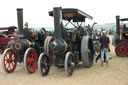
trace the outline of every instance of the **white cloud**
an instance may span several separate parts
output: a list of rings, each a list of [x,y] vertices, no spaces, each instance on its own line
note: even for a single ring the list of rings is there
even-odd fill
[[[115,17],[116,15],[120,15],[122,17],[128,17],[128,12],[126,11],[127,7],[127,0],[1,0],[0,3],[0,27],[4,26],[8,26],[13,25],[17,26],[17,19],[16,8],[22,8],[24,9],[23,14],[24,12],[24,23],[25,21],[29,22],[30,27],[37,26],[35,27],[49,26],[53,26],[53,18],[49,17],[47,12],[53,9],[53,7],[62,6],[64,8],[77,8],[94,17],[94,19],[93,21],[87,20],[86,19],[87,23],[93,23],[95,21],[99,23],[111,23],[115,22]]]

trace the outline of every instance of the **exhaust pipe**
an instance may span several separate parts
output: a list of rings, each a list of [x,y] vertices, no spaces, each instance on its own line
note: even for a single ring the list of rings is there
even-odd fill
[[[53,10],[54,20],[54,25],[55,33],[55,37],[56,39],[60,39],[61,38],[61,34],[62,22],[62,12],[61,7],[55,7],[53,8],[54,12]]]
[[[116,16],[116,31],[119,36],[120,34],[120,16]]]
[[[18,26],[18,30],[19,38],[23,38],[23,9],[22,8],[18,8],[17,10],[17,14]]]

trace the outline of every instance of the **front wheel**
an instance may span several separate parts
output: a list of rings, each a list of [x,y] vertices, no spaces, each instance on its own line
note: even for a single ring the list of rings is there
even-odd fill
[[[35,71],[37,67],[37,55],[36,51],[32,48],[28,48],[25,53],[24,58],[24,62],[25,70],[26,70],[30,73],[36,72]]]
[[[72,75],[74,70],[73,69],[74,65],[73,60],[73,56],[71,52],[67,52],[66,54],[64,66],[66,72],[68,76],[71,76]]]
[[[48,57],[48,56],[43,53],[41,53],[39,57],[38,64],[39,71],[42,76],[47,76],[49,72],[50,68],[50,61]]]
[[[15,69],[17,65],[16,57],[16,53],[10,48],[7,48],[4,52],[2,58],[2,66],[4,71],[8,73],[12,73]]]

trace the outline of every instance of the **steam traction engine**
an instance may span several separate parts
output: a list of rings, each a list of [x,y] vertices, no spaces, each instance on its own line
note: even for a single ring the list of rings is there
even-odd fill
[[[62,9],[59,7],[55,7],[54,10],[49,12],[49,15],[54,17],[54,26],[55,30],[54,35],[53,37],[48,37],[45,39],[44,46],[44,53],[41,53],[39,57],[38,63],[38,67],[40,72],[42,76],[44,76],[48,75],[50,68],[51,63],[53,65],[54,65],[59,68],[63,68],[64,66],[66,73],[67,71],[68,76],[70,76],[72,75],[74,66],[77,65],[82,61],[84,67],[91,67],[93,63],[94,53],[93,43],[92,40],[88,34],[87,36],[87,34],[82,26],[82,23],[84,23],[86,18],[92,19],[93,18],[89,15],[77,9],[72,9],[66,8],[68,9]],[[73,26],[73,28],[67,28],[68,23],[69,24]],[[63,25],[62,20],[66,22],[65,25]]]
[[[14,71],[17,65],[17,62],[22,63],[20,62],[24,62],[25,69],[30,73],[36,72],[35,71],[37,67],[37,64],[38,56],[43,50],[43,43],[46,36],[46,33],[44,28],[43,28],[38,32],[33,32],[29,29],[26,26],[23,30],[23,10],[21,9],[17,9],[18,25],[18,37],[19,39],[15,41],[10,41],[8,44],[8,48],[4,51],[2,61],[2,66],[5,72],[10,73]]]
[[[115,34],[114,41],[115,39],[115,44],[116,48],[115,46],[115,51],[118,57],[119,56],[123,56],[121,57],[125,56],[128,56],[128,24],[124,23],[120,23],[120,21],[125,22],[123,21],[127,22],[126,21],[128,22],[128,18],[126,18],[120,19],[120,16],[116,16],[116,24],[117,32]]]
[[[2,32],[0,32],[0,53],[3,53],[6,48],[9,41],[14,40],[14,41],[18,39],[17,35],[15,31],[15,29],[16,29],[18,28],[14,26],[10,26],[8,27],[1,27],[0,30],[2,30]]]

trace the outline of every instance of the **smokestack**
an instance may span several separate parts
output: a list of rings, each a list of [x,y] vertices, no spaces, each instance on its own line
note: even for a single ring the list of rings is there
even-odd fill
[[[116,31],[118,34],[119,36],[120,34],[120,16],[116,16]]]
[[[60,37],[61,39],[61,34],[62,20],[62,11],[60,7],[55,7],[53,8],[54,22],[55,34],[55,38],[59,39]]]
[[[23,9],[22,8],[18,8],[17,10],[17,14],[18,26],[18,31],[19,37],[23,37]]]

